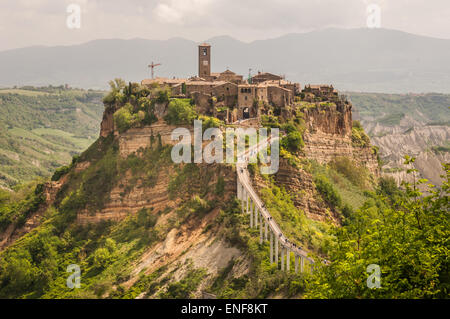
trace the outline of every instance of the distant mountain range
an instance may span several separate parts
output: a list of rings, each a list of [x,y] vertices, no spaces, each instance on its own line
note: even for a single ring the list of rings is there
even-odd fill
[[[303,34],[290,34],[276,38],[245,43],[226,36],[217,37],[207,40],[212,46],[212,72],[220,72],[228,68],[247,77],[250,67],[254,73],[259,70],[285,75],[287,79],[307,83],[333,83],[339,90],[374,92],[402,93],[409,92],[433,92],[450,93],[450,40],[425,37],[387,29],[327,29]],[[173,38],[165,41],[140,39],[122,40],[114,39],[93,41],[79,45],[47,47],[28,47],[0,52],[0,86],[6,87],[28,85],[42,85],[67,83],[72,86],[86,88],[106,88],[108,81],[116,77],[120,77],[128,81],[138,81],[149,76],[148,64],[152,61],[162,63],[156,70],[157,76],[174,77],[184,77],[197,74],[197,43],[181,38]]]

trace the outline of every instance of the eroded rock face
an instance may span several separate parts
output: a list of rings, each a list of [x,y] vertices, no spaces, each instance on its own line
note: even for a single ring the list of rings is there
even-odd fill
[[[178,127],[168,125],[161,121],[152,125],[141,128],[134,128],[130,129],[123,133],[118,136],[119,142],[120,156],[125,157],[137,151],[141,148],[144,149],[148,147],[156,146],[160,141],[162,145],[173,145],[179,142],[176,140],[172,140],[171,136],[172,132]],[[191,132],[191,136],[193,136],[193,129],[188,127]]]
[[[294,205],[305,213],[308,218],[325,221],[326,220],[331,221],[336,224],[340,223],[339,215],[328,208],[320,199],[320,197],[315,189],[312,175],[302,169],[295,168],[289,164],[286,159],[282,158],[280,161],[280,165],[279,170],[275,176],[275,182],[280,185],[283,185],[288,192],[292,195]]]
[[[110,193],[110,197],[102,210],[96,211],[85,210],[77,214],[77,221],[82,224],[97,222],[104,220],[119,220],[131,214],[135,214],[142,208],[152,209],[154,212],[163,211],[167,209],[172,210],[178,206],[181,200],[180,198],[175,199],[171,199],[169,195],[169,184],[171,179],[176,173],[172,165],[168,165],[160,169],[154,185],[148,186],[144,183],[140,177],[130,173],[116,184]],[[230,166],[222,166],[218,167],[219,164],[199,164],[202,174],[207,171],[218,172],[223,176],[225,185],[224,190],[225,196],[224,201],[230,200],[236,193],[236,175]],[[213,174],[209,180],[207,186],[209,189],[214,190],[218,180],[219,174]],[[186,185],[186,187],[195,187],[192,185]]]
[[[155,103],[154,110],[155,115],[158,119],[162,119],[167,115],[168,109],[168,103]]]
[[[171,171],[161,169],[158,175],[156,184],[152,187],[143,187],[141,179],[134,183],[130,180],[134,177],[129,175],[118,183],[111,191],[109,200],[101,211],[91,211],[87,209],[77,214],[77,221],[81,224],[93,223],[105,220],[120,220],[129,215],[137,212],[143,208],[153,208],[154,211],[161,211],[168,207],[175,207],[177,202],[169,200],[168,188]],[[125,188],[132,184],[136,184],[132,189],[127,191]]]
[[[341,103],[335,104],[330,104],[304,109],[306,128],[304,135],[305,146],[303,152],[305,157],[317,161],[322,164],[327,163],[338,157],[348,157],[360,165],[365,166],[375,177],[379,177],[378,158],[371,147],[356,147],[352,145],[352,104]],[[150,208],[160,210],[166,207],[174,207],[178,204],[169,200],[167,189],[171,172],[163,169],[159,172],[158,181],[153,187],[145,187],[138,181],[131,191],[124,192],[123,185],[130,185],[132,179],[136,176],[129,176],[112,189],[110,199],[102,211],[96,212],[84,211],[79,213],[78,218],[79,223],[94,222],[105,219],[120,219],[131,213],[135,213],[142,208]],[[308,217],[319,220],[330,220],[336,224],[340,224],[339,215],[323,203],[315,188],[311,174],[303,170],[292,167],[285,159],[280,159],[280,168],[275,178],[277,183],[284,186],[293,196],[295,206],[303,210]],[[171,134],[176,127],[167,125],[161,118],[165,113],[166,105],[157,103],[156,108],[160,120],[151,126],[130,129],[120,135],[116,134],[119,144],[119,151],[121,158],[137,152],[140,149],[157,146],[160,142],[163,145],[172,145],[178,142],[171,139]],[[113,114],[105,110],[104,119],[102,125],[102,136],[107,135],[114,131]],[[232,172],[228,178],[235,178]],[[191,136],[194,131],[190,128]]]
[[[309,132],[313,133],[321,133],[340,136],[343,137],[351,137],[352,125],[352,114],[351,110],[352,108],[351,104],[344,104],[342,103],[337,105],[333,104],[320,106],[313,108],[308,108],[304,110],[306,124]]]
[[[106,108],[103,114],[103,118],[101,123],[100,134],[101,137],[106,137],[110,134],[114,132],[114,109],[112,108]]]
[[[372,147],[357,147],[352,145],[352,116],[350,104],[343,104],[339,106],[332,105],[328,106],[322,106],[305,110],[305,120],[307,129],[304,134],[304,143],[305,141],[304,153],[307,158],[315,160],[322,164],[327,163],[338,157],[347,157],[353,160],[358,164],[367,168],[375,177],[379,177],[379,169],[377,156]]]
[[[43,215],[48,208],[54,203],[57,194],[65,182],[64,176],[60,181],[52,181],[46,182],[43,186],[43,195],[44,201],[40,204],[39,208],[28,217],[24,225],[20,227],[13,223],[2,233],[0,233],[0,251],[13,244],[16,240],[20,238],[41,224]]]
[[[379,146],[383,161],[385,162],[383,175],[392,176],[400,186],[401,181],[407,181],[412,182],[413,176],[406,172],[407,168],[404,164],[404,155],[414,156],[416,160],[413,165],[419,172],[418,178],[425,178],[435,185],[442,185],[442,179],[440,176],[444,174],[441,164],[450,162],[450,152],[435,152],[431,150],[431,146],[443,145],[450,140],[450,128],[445,126],[417,124],[411,120],[407,116],[400,126],[392,127],[385,125],[375,124],[365,121],[362,122],[374,136],[372,140],[375,145]]]

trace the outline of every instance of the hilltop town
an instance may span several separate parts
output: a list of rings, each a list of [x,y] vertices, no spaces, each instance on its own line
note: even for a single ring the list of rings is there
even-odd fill
[[[391,181],[380,178],[379,154],[359,122],[352,120],[352,105],[330,85],[302,85],[288,81],[282,76],[262,72],[246,78],[229,70],[219,73],[211,73],[211,47],[203,43],[199,48],[199,73],[190,79],[146,79],[139,84],[117,79],[110,82],[111,90],[103,99],[104,109],[99,138],[82,154],[73,157],[71,163],[56,170],[50,181],[31,186],[17,203],[1,193],[5,205],[0,221],[0,271],[0,292],[0,298],[201,298],[305,298],[342,297],[342,289],[351,297],[380,297],[373,291],[354,284],[367,282],[363,266],[378,262],[375,256],[386,256],[398,269],[418,265],[426,248],[441,261],[447,258],[444,241],[434,250],[417,244],[429,234],[435,238],[449,238],[441,229],[447,229],[445,200],[437,195],[427,198],[437,207],[431,214],[420,216],[424,230],[417,228],[417,215],[397,211],[397,198],[416,210],[416,204]],[[179,163],[173,160],[172,152],[179,141],[173,138],[174,129],[195,134],[195,120],[202,120],[208,128],[232,129],[255,128],[280,128],[280,138],[258,140],[258,144],[247,149],[242,163],[195,161]],[[266,164],[262,161],[251,163],[249,158],[256,148],[273,142],[279,147],[279,168],[274,174],[265,174],[259,169]],[[81,289],[68,289],[63,284],[68,274],[67,266],[79,265],[83,276]],[[411,289],[396,286],[398,276],[382,281],[388,287],[386,294],[409,298]],[[352,271],[351,283],[339,281],[341,269]],[[439,273],[434,271],[427,283],[411,282],[417,286],[434,285]],[[398,258],[396,246],[405,249],[414,259]],[[405,229],[415,235],[406,246],[403,236]],[[443,225],[437,234],[430,231],[437,224]],[[330,281],[320,275],[330,270]],[[414,277],[424,269],[414,268]],[[388,240],[381,240],[378,234],[385,234]],[[44,255],[35,247],[43,247]]]
[[[226,123],[232,123],[239,120],[253,118],[259,118],[268,105],[274,106],[275,113],[281,113],[281,109],[301,101],[312,102],[321,102],[325,101],[332,102],[338,105],[350,103],[343,96],[339,96],[338,91],[331,85],[307,85],[302,89],[301,84],[289,81],[282,76],[266,72],[259,72],[255,75],[250,75],[245,80],[243,75],[237,74],[228,69],[220,73],[211,72],[211,46],[206,43],[198,45],[198,75],[188,78],[164,78],[144,79],[141,84],[150,88],[156,85],[169,87],[171,91],[171,96],[175,98],[191,98],[196,106],[202,113],[216,117]]]

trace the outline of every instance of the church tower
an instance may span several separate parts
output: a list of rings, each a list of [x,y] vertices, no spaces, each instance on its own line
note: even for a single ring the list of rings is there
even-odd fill
[[[199,77],[208,79],[211,75],[211,59],[210,55],[211,51],[211,47],[208,43],[204,43],[200,45],[199,46],[199,71],[198,75]]]

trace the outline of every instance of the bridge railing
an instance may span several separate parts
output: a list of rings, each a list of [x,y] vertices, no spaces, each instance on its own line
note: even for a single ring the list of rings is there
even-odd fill
[[[251,184],[251,181],[247,169],[248,160],[250,153],[256,149],[260,149],[267,146],[268,143],[273,143],[269,137],[259,142],[257,145],[250,148],[242,154],[238,155],[245,160],[237,165],[237,179],[242,188],[241,193],[244,189],[246,195],[251,199],[255,206],[254,206],[261,214],[273,235],[281,240],[276,240],[278,246],[279,241],[280,246],[288,251],[293,252],[296,257],[300,256],[302,258],[307,260],[311,265],[314,264],[314,260],[308,256],[308,253],[293,243],[289,241],[271,215],[256,192]],[[261,231],[262,233],[262,225],[260,225]],[[296,268],[297,266],[297,258],[296,260]],[[287,263],[289,259],[287,256]]]

